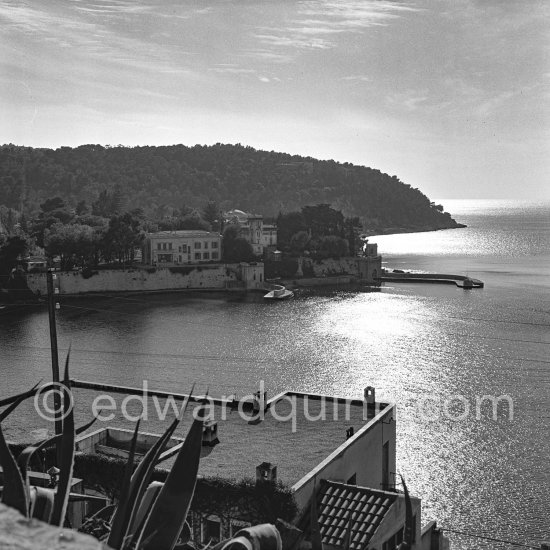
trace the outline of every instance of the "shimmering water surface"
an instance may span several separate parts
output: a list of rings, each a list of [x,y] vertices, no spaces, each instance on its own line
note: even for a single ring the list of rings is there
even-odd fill
[[[499,201],[441,201],[467,229],[376,237],[386,267],[468,275],[485,281],[485,288],[467,291],[452,286],[421,284],[386,284],[380,292],[354,293],[340,289],[313,294],[303,294],[291,301],[266,305],[257,297],[240,298],[226,295],[141,295],[122,298],[98,297],[63,301],[58,320],[60,350],[72,345],[72,373],[76,378],[139,386],[145,378],[153,388],[186,392],[193,381],[214,395],[247,394],[263,379],[271,395],[285,388],[359,397],[365,385],[375,385],[378,398],[392,400],[398,404],[398,470],[407,477],[412,492],[422,498],[424,520],[437,519],[439,526],[535,545],[550,537],[550,304],[550,205]],[[20,391],[50,376],[47,313],[44,309],[24,308],[16,312],[0,313],[0,361],[2,377],[1,396]],[[43,436],[47,424],[35,418],[29,405],[10,418],[5,429],[11,439],[30,441]],[[487,404],[476,418],[476,397],[509,395],[513,400],[513,420],[507,407],[500,406],[495,420]],[[513,548],[505,543],[490,543],[450,533],[454,548]],[[420,406],[428,396],[432,398],[421,415]]]

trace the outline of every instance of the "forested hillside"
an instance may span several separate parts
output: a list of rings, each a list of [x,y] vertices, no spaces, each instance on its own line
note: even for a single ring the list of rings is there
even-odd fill
[[[125,210],[142,207],[146,214],[159,218],[186,207],[201,207],[210,200],[215,201],[224,209],[237,208],[274,217],[280,212],[289,212],[307,205],[328,203],[348,216],[358,216],[366,228],[383,229],[394,227],[427,229],[453,227],[457,225],[441,207],[432,203],[425,195],[398,179],[371,168],[259,150],[239,145],[217,144],[213,146],[109,147],[86,145],[75,148],[63,147],[56,150],[30,148],[7,145],[0,147],[0,204],[32,214],[46,199],[58,196],[74,207],[82,201],[89,205],[99,200],[102,192],[115,196]]]

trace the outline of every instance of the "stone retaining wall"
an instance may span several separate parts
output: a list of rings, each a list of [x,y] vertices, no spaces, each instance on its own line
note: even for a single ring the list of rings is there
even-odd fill
[[[159,268],[154,271],[145,269],[111,270],[103,270],[95,271],[91,277],[85,278],[81,272],[55,272],[54,286],[59,289],[59,294],[64,295],[110,292],[130,292],[168,290],[197,289],[226,289],[227,283],[238,280],[238,271],[222,264],[210,266],[198,266],[167,268]],[[27,285],[33,293],[43,295],[47,293],[46,273],[31,273],[27,275]]]

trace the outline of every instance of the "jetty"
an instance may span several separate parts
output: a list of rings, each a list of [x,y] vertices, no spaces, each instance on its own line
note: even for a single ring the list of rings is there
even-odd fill
[[[466,289],[483,288],[485,284],[481,280],[461,275],[430,273],[394,272],[385,272],[381,277],[381,281],[386,282],[413,282],[439,284],[455,284],[457,287]]]

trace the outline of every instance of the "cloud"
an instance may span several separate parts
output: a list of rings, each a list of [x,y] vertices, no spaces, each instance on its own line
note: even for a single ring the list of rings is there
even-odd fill
[[[258,29],[254,36],[259,42],[270,50],[285,49],[293,49],[298,51],[311,50],[324,50],[333,48],[337,46],[336,36],[346,33],[361,33],[370,27],[388,25],[394,20],[408,13],[421,11],[413,5],[391,0],[308,0],[298,4],[298,9],[287,17],[282,26],[266,27]]]
[[[372,82],[372,80],[370,77],[363,75],[351,75],[347,76],[341,77],[341,80],[345,81],[358,82]]]
[[[312,37],[302,36],[298,34],[285,36],[274,34],[256,34],[255,37],[264,44],[273,47],[279,47],[301,49],[327,49],[333,46],[331,42],[319,37]]]
[[[207,69],[213,72],[224,74],[222,73],[231,74],[236,74],[234,75],[243,74],[254,74],[256,71],[253,69],[241,67],[234,64],[219,64],[215,67]]]

